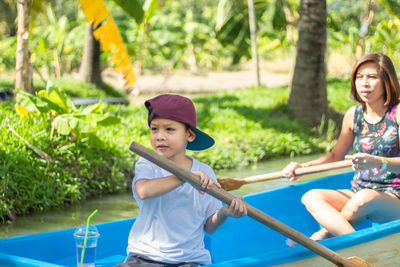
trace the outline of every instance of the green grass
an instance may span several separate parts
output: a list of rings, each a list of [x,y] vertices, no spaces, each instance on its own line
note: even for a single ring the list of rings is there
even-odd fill
[[[118,193],[129,188],[133,173],[133,164],[137,156],[128,150],[130,144],[133,140],[149,147],[148,129],[146,121],[146,111],[143,105],[104,105],[103,112],[122,117],[123,121],[117,126],[102,128],[96,135],[106,143],[106,148],[92,147],[83,139],[73,143],[68,136],[55,135],[51,138],[51,117],[35,117],[28,119],[19,117],[14,111],[14,101],[0,102],[0,178],[0,220],[7,220],[7,209],[18,216],[35,211],[42,211],[85,199],[96,195]],[[272,158],[320,153],[331,149],[335,142],[332,133],[322,133],[319,127],[312,128],[291,116],[287,105],[288,87],[271,88],[259,87],[197,96],[193,98],[198,114],[198,127],[213,137],[217,144],[208,150],[189,154],[217,169],[228,168],[238,168],[255,162]],[[328,96],[330,105],[337,110],[343,111],[353,105],[348,96],[348,80],[338,79],[328,79]],[[104,97],[109,95],[93,86],[71,79],[54,82],[60,89],[75,97]],[[9,131],[8,126],[13,127],[17,132],[33,145],[46,153],[54,160],[49,164],[27,147],[25,143]],[[10,82],[0,80],[0,85],[4,88],[10,86]]]

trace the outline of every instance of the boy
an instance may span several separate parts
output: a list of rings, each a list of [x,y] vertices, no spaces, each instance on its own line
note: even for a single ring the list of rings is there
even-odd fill
[[[209,195],[197,190],[189,184],[184,182],[174,175],[141,157],[135,165],[135,176],[132,183],[133,195],[140,209],[139,214],[130,232],[127,251],[128,255],[124,263],[130,266],[196,266],[212,263],[209,251],[204,248],[204,232],[213,233],[230,216],[238,218],[248,214],[242,199],[234,199],[230,205],[222,206],[221,202]],[[202,150],[211,147],[215,141],[209,136],[196,128],[197,122],[196,113],[192,100],[178,95],[164,94],[144,102],[148,112],[148,124],[150,128],[150,141],[153,148],[158,154],[166,157],[182,167],[190,170],[200,176],[200,181],[204,189],[214,184],[221,187],[216,181],[216,177],[211,167],[190,157],[186,156],[186,149],[195,150]]]

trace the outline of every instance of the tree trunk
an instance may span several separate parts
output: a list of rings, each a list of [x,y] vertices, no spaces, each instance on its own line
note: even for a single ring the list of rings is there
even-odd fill
[[[13,36],[17,35],[17,30],[16,19],[18,15],[17,14],[17,3],[11,0],[4,0],[2,1],[0,0],[0,10],[2,10],[0,16],[0,21],[4,21],[6,22],[5,27],[5,29],[3,29],[3,33],[4,33],[8,36]]]
[[[255,11],[254,8],[254,4],[253,0],[248,0],[249,21],[251,40],[252,54],[253,70],[255,74],[257,85],[258,86],[260,86],[260,79],[259,62],[258,55],[257,40],[257,36],[256,32],[257,32]]]
[[[100,54],[100,43],[94,38],[92,25],[87,24],[85,38],[85,44],[84,48],[82,61],[80,69],[80,76],[83,81],[90,82],[101,88],[104,86],[101,75]]]
[[[33,93],[32,79],[31,78],[32,72],[30,72],[29,45],[29,21],[31,8],[32,4],[32,0],[19,0],[18,3],[18,29],[17,40],[16,63],[16,76],[15,87],[18,89],[32,93]]]
[[[305,121],[314,126],[320,124],[323,115],[327,116],[328,108],[326,85],[326,67],[325,63],[326,43],[326,0],[301,0],[300,7],[299,36],[297,47],[297,54],[295,67],[289,99],[289,106],[293,115],[300,119]]]

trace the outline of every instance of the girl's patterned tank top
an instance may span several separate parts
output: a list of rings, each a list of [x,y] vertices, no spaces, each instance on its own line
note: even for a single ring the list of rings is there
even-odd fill
[[[387,157],[399,157],[399,137],[398,133],[399,127],[396,121],[396,113],[399,103],[399,102],[393,106],[390,106],[383,117],[378,123],[372,124],[367,122],[364,117],[364,109],[361,104],[356,107],[354,117],[353,131],[354,137],[353,148],[356,153],[361,152],[373,155]],[[378,191],[387,192],[400,193],[400,174],[382,170],[378,168],[372,168],[374,169],[360,171],[356,171],[352,183],[352,190],[355,191],[365,188],[373,189]]]

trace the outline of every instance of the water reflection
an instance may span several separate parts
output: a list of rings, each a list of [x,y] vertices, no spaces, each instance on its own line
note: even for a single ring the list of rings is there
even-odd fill
[[[59,210],[54,210],[43,213],[38,213],[22,217],[18,217],[16,221],[3,224],[0,224],[0,238],[12,236],[57,230],[69,228],[74,228],[81,224],[86,222],[87,218],[95,209],[99,210],[91,220],[91,223],[98,223],[133,217],[137,215],[138,207],[131,194],[127,193],[125,194],[104,196],[104,197],[88,200],[77,205],[70,206]]]
[[[55,210],[23,217],[18,217],[16,221],[3,224],[0,224],[0,238],[12,236],[63,229],[70,228],[74,228],[80,224],[86,222],[87,216],[91,214],[97,208],[98,212],[91,220],[92,223],[99,223],[134,217],[137,216],[138,208],[136,203],[130,193],[126,193],[119,195],[114,195],[88,200],[80,204],[64,208],[60,210]],[[225,170],[217,172],[217,177],[234,177],[241,178],[279,171],[291,161],[290,159],[280,159],[259,163],[250,167],[237,170]],[[230,192],[237,196],[273,189],[291,184],[288,179],[278,179],[265,182],[247,184],[236,190]],[[339,172],[350,171],[350,169],[343,169],[323,173],[310,175],[303,177],[302,181],[311,179],[325,175],[334,174]],[[316,158],[316,155],[296,158],[297,161],[304,162]]]

